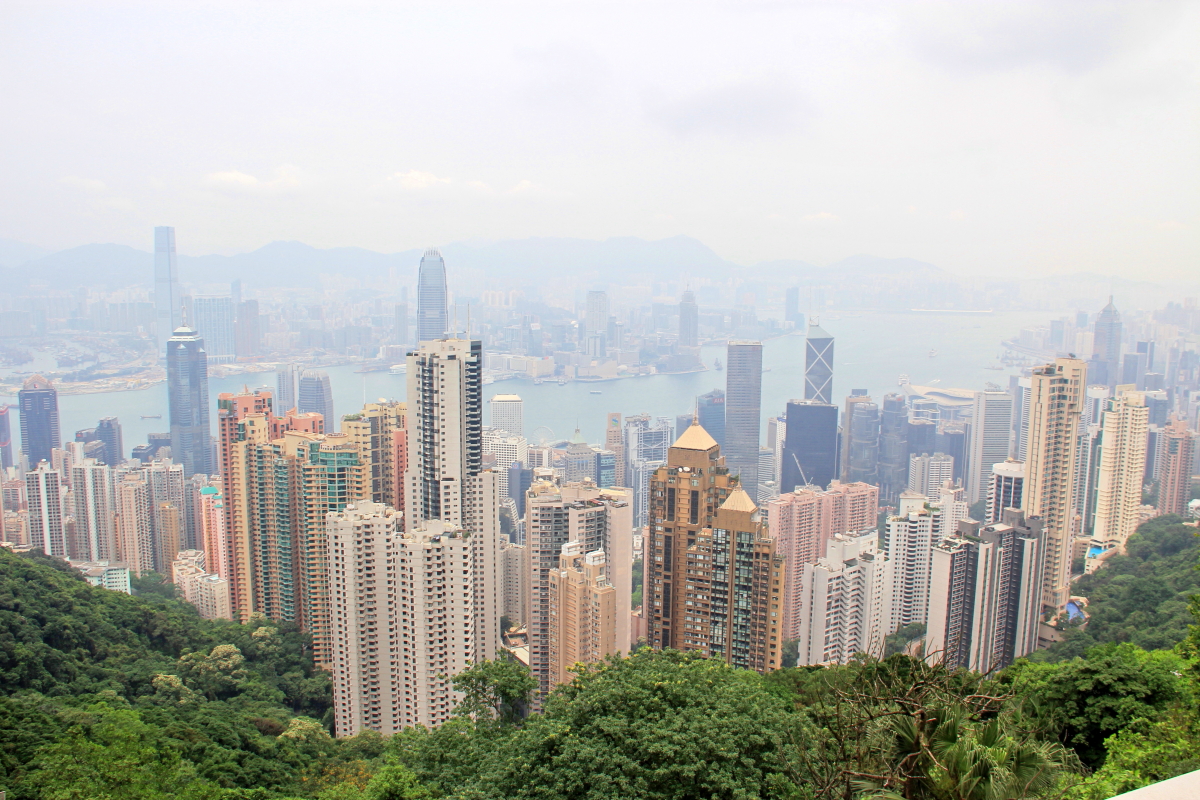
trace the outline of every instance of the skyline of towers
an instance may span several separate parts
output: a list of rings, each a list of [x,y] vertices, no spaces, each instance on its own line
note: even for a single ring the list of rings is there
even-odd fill
[[[417,336],[418,342],[440,339],[449,333],[448,292],[446,272],[444,260],[437,249],[431,248],[426,250],[420,261],[418,275],[417,297],[418,301],[417,320]]]
[[[181,325],[167,341],[166,352],[166,366],[172,459],[183,465],[185,476],[190,477],[194,474],[212,474],[217,470],[213,460],[213,446],[209,420],[208,364],[203,340],[194,329]]]
[[[35,469],[40,461],[52,461],[52,450],[60,448],[62,443],[60,427],[57,392],[51,383],[43,376],[35,374],[23,382],[22,389],[18,391],[18,406],[20,417],[21,441],[21,452],[27,459],[29,469]]]
[[[179,280],[174,227],[160,226],[154,228],[154,302],[156,335],[158,342],[158,353],[165,353],[167,341],[183,323],[182,314],[183,295]]]
[[[1028,427],[1022,509],[1027,517],[1040,517],[1044,520],[1045,544],[1043,604],[1048,610],[1061,611],[1068,601],[1071,563],[1073,559],[1074,513],[1074,467],[1078,443],[1078,431],[1087,372],[1085,363],[1081,359],[1059,357],[1054,363],[1034,368],[1030,380],[1028,411]]]
[[[804,400],[832,404],[834,363],[834,338],[821,327],[815,318],[807,329],[806,344]]]
[[[315,412],[321,414],[324,420],[324,433],[334,433],[339,430],[339,421],[335,415],[332,389],[329,374],[323,370],[304,370],[300,373],[297,389],[296,403],[299,413]]]
[[[762,344],[757,341],[730,340],[727,349],[726,379],[725,432],[724,452],[726,465],[733,475],[739,476],[741,485],[751,497],[756,497],[758,489],[758,464],[761,432]]]

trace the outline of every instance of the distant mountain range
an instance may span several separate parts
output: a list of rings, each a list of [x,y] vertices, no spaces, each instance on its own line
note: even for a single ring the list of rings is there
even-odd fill
[[[803,261],[773,261],[744,267],[722,258],[696,239],[681,236],[651,241],[627,236],[600,241],[563,238],[538,238],[481,243],[452,243],[440,248],[450,268],[471,278],[506,277],[516,285],[571,276],[582,283],[599,283],[654,275],[665,279],[716,278],[736,271],[751,279],[764,279],[784,273],[805,279],[848,270],[860,273],[942,272],[937,266],[911,259],[889,259],[859,254],[824,268]],[[251,252],[234,255],[179,256],[180,276],[185,283],[225,283],[240,277],[248,286],[318,288],[324,279],[347,277],[368,281],[395,275],[402,280],[414,280],[422,249],[387,254],[354,247],[320,249],[298,242],[274,242]],[[54,252],[10,240],[0,240],[0,275],[8,285],[93,286],[111,289],[153,282],[153,255],[148,252],[118,244],[92,244]]]

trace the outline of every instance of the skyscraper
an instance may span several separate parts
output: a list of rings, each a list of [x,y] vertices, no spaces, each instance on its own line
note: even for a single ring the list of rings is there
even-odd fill
[[[828,404],[832,403],[833,392],[834,338],[821,328],[815,320],[808,328],[806,344],[805,389],[804,399]]]
[[[10,406],[6,404],[0,404],[0,469],[7,469],[13,466],[13,458],[12,441],[9,410]]]
[[[523,402],[520,396],[513,394],[499,394],[492,397],[489,403],[491,411],[491,427],[506,431],[511,435],[521,437],[525,435],[523,420]]]
[[[880,492],[876,487],[861,483],[836,484],[827,490],[806,486],[786,493],[768,503],[768,527],[776,541],[777,552],[783,557],[785,570],[784,595],[781,615],[784,639],[797,639],[801,616],[805,610],[800,595],[805,565],[814,564],[825,555],[828,542],[834,535],[874,532],[877,525]]]
[[[66,558],[70,555],[66,532],[62,474],[58,470],[52,469],[49,462],[44,460],[33,470],[25,474],[25,488],[28,516],[29,544],[49,555]]]
[[[257,300],[245,300],[236,304],[235,337],[235,347],[236,355],[240,357],[254,356],[260,353],[261,333],[259,305]]]
[[[587,295],[583,330],[581,332],[581,350],[589,356],[602,358],[606,356],[607,350],[607,337],[609,313],[609,300],[606,292],[599,290],[590,290]]]
[[[907,486],[908,458],[907,421],[907,406],[903,395],[896,393],[884,395],[880,418],[879,473],[879,482],[881,499],[891,504]]]
[[[88,560],[116,560],[115,549],[115,499],[112,470],[94,459],[85,459],[81,462],[71,466],[71,480],[75,529],[75,538],[80,555],[85,555]]]
[[[698,422],[712,437],[723,448],[725,444],[726,422],[726,393],[718,388],[697,397],[696,406],[696,411]]]
[[[581,542],[569,542],[562,547],[557,566],[549,575],[550,605],[557,611],[548,618],[547,634],[549,657],[549,681],[552,686],[568,682],[574,677],[573,666],[580,663],[588,664],[602,661],[607,655],[628,651],[628,642],[618,642],[616,591],[607,572],[606,555],[602,549],[584,553],[585,545]]]
[[[861,533],[855,532],[834,535],[827,544],[825,552],[816,561],[801,565],[795,591],[795,605],[805,613],[798,613],[794,637],[798,644],[798,666],[846,663],[859,652],[881,656],[890,616],[891,561],[879,550],[877,533],[873,529]]]
[[[165,352],[167,341],[176,329],[182,325],[182,293],[179,282],[175,238],[175,229],[171,227],[155,227],[154,235],[155,292],[154,296],[155,308],[156,333],[159,344],[159,352]]]
[[[1117,547],[1122,553],[1126,542],[1135,531],[1140,521],[1143,480],[1147,455],[1148,411],[1143,395],[1135,390],[1134,385],[1116,386],[1116,396],[1108,400],[1103,414],[1100,464],[1096,484],[1095,518],[1092,531],[1093,539],[1106,547]]]
[[[935,544],[932,550],[930,593],[925,651],[929,660],[953,669],[967,669],[988,675],[1036,649],[1041,608],[1042,546],[1044,536],[1039,518],[1025,519],[1019,511],[1010,509],[1004,512],[1003,521],[981,527],[979,522],[965,520],[959,523],[958,532]]]
[[[621,413],[609,413],[606,418],[605,440],[604,445],[606,450],[613,453],[614,463],[614,486],[629,486],[625,450],[624,431]]]
[[[116,466],[122,463],[125,458],[124,453],[122,431],[119,420],[115,417],[106,417],[99,420],[96,430],[99,441],[103,442],[105,450],[105,456],[103,463],[112,466]]]
[[[837,451],[837,424],[838,410],[836,406],[818,401],[802,400],[790,400],[786,409],[786,430],[780,487],[781,493],[789,492],[800,486],[827,487],[836,477]]]
[[[203,341],[194,329],[181,325],[167,342],[166,350],[169,411],[172,459],[183,466],[186,478],[198,473],[211,474],[216,472],[213,456],[213,445],[209,421],[209,403],[207,357]]]
[[[404,346],[408,346],[410,342],[409,334],[408,303],[400,303],[395,305],[394,312],[393,332],[392,341],[396,344]]]
[[[294,364],[283,364],[277,372],[276,379],[276,391],[272,405],[274,413],[279,416],[284,416],[290,411],[297,408],[297,396],[296,391],[297,387],[298,371]]]
[[[439,251],[431,248],[426,251],[420,262],[418,281],[418,302],[417,339],[422,342],[443,338],[449,331],[447,279],[444,261]]]
[[[732,340],[728,344],[727,357],[726,418],[724,451],[726,464],[731,473],[740,477],[741,485],[752,498],[757,496],[758,483],[757,470],[761,430],[762,342]]]
[[[991,474],[986,498],[987,508],[984,524],[989,525],[1000,522],[1005,508],[1021,509],[1023,502],[1023,487],[1025,471],[1023,462],[1007,458],[1005,461],[992,466]]]
[[[471,553],[472,635],[460,638],[453,644],[462,649],[462,657],[473,662],[493,657],[499,645],[500,591],[499,566],[499,502],[497,473],[482,470],[482,346],[479,340],[447,338],[423,342],[407,358],[408,469],[405,478],[406,497],[405,510],[406,530],[415,531],[424,527],[424,521],[440,520],[468,533]]]
[[[1119,380],[1119,369],[1121,353],[1122,329],[1121,317],[1114,305],[1111,295],[1108,304],[1102,309],[1095,321],[1093,339],[1092,370],[1096,373],[1091,376],[1093,382],[1101,385],[1114,386]]]
[[[926,454],[918,455],[914,453],[910,457],[908,490],[929,497],[936,497],[939,490],[945,482],[953,480],[954,464],[953,457],[939,452],[931,455]]]
[[[889,607],[892,618],[886,630],[895,631],[904,626],[915,623],[925,624],[930,593],[930,578],[932,546],[946,534],[941,509],[926,504],[929,498],[914,492],[906,491],[900,494],[897,513],[887,519],[883,537],[883,548],[891,562],[892,578]]]
[[[968,501],[974,503],[985,498],[990,481],[993,465],[1002,463],[1008,458],[1012,418],[1012,397],[1008,392],[994,391],[977,391],[974,396],[970,435],[969,453],[965,470]]]
[[[329,375],[323,370],[303,370],[300,375],[297,394],[297,407],[300,413],[313,412],[322,414],[324,421],[324,429],[326,433],[336,432],[339,428],[339,422],[334,413],[332,390]]]
[[[1191,478],[1195,455],[1196,434],[1188,430],[1185,421],[1176,417],[1162,432],[1161,460],[1159,474],[1159,488],[1157,508],[1160,514],[1185,515],[1190,497]]]
[[[698,310],[694,293],[690,290],[683,293],[679,306],[679,329],[678,344],[682,347],[699,347]]]
[[[879,407],[868,398],[851,406],[852,411],[843,435],[848,442],[847,453],[847,468],[842,470],[848,482],[863,482],[874,485],[879,484],[879,452],[880,420]]]
[[[1023,510],[1027,517],[1039,516],[1044,520],[1045,540],[1045,571],[1042,591],[1044,608],[1061,612],[1069,598],[1070,571],[1073,554],[1074,516],[1074,467],[1078,442],[1078,430],[1086,380],[1086,366],[1082,360],[1071,358],[1057,358],[1054,363],[1034,368],[1030,377],[1026,472],[1023,487]]]
[[[485,656],[466,644],[477,639],[480,616],[477,576],[490,567],[478,563],[481,554],[463,529],[443,520],[422,520],[416,528],[405,528],[401,514],[383,505],[362,501],[328,517],[332,646],[330,664],[333,687],[335,733],[347,737],[370,728],[388,736],[413,725],[436,726],[448,719],[461,696],[453,690],[450,678]]]
[[[237,352],[235,334],[235,310],[230,296],[194,296],[191,305],[193,326],[205,343],[205,349],[210,363],[222,363],[235,360]]]
[[[526,497],[526,557],[528,561],[528,606],[524,614],[529,634],[529,664],[533,676],[538,679],[543,696],[554,686],[558,659],[554,649],[558,635],[552,628],[552,617],[561,612],[554,604],[555,592],[553,573],[560,568],[564,545],[578,542],[582,553],[603,552],[606,560],[608,581],[615,589],[615,645],[618,650],[628,651],[631,643],[630,622],[632,583],[633,511],[628,490],[598,488],[591,482],[566,483],[561,485],[542,480],[532,485]]]
[[[644,538],[645,589],[644,604],[649,646],[697,651],[737,667],[766,671],[780,667],[780,618],[771,611],[782,600],[783,558],[775,553],[775,541],[768,537],[755,504],[741,486],[732,481],[717,444],[699,425],[692,425],[670,448],[666,465],[657,470],[653,478],[650,533]]]
[[[792,323],[798,329],[804,320],[799,310],[799,305],[800,287],[792,286],[785,289],[784,321]]]
[[[48,380],[40,375],[33,375],[24,382],[23,387],[18,393],[18,404],[20,412],[21,442],[21,452],[26,456],[31,469],[35,468],[40,461],[51,461],[51,451],[61,446],[57,392]]]

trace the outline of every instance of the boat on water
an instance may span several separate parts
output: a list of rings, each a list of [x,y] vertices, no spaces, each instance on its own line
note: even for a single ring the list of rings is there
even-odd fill
[[[406,375],[407,368],[407,364],[404,363],[400,364],[392,365],[389,369],[389,374],[394,375]]]
[[[719,358],[714,358],[714,369],[718,371],[723,371],[723,364]]]
[[[567,385],[567,379],[565,376],[561,376],[557,378],[558,385],[563,386]]]
[[[997,371],[1001,371],[1006,370],[1004,366],[1000,364],[993,364],[985,366],[985,369],[993,370]]]
[[[602,390],[590,390],[590,394],[594,395],[598,395],[602,394]]]
[[[930,349],[928,352],[928,357],[932,358],[937,357],[938,353],[939,352],[935,349]]]
[[[140,418],[144,420],[149,419],[161,419],[163,414],[154,414],[152,415],[141,415]]]

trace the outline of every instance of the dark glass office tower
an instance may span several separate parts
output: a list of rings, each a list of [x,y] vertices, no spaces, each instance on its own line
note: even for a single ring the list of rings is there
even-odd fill
[[[51,462],[51,450],[61,447],[59,416],[56,391],[47,379],[40,375],[34,375],[25,381],[22,388],[18,393],[18,405],[20,410],[21,452],[27,457],[29,468],[34,470],[40,461]]]
[[[444,260],[437,249],[428,249],[420,261],[418,281],[418,304],[417,337],[418,341],[426,341],[444,338],[449,330],[446,270]]]
[[[119,465],[124,459],[124,455],[122,431],[118,418],[114,417],[101,418],[97,426],[96,431],[98,440],[104,443],[105,455],[104,463],[112,466]]]
[[[842,433],[849,436],[849,468],[848,477],[850,482],[863,482],[873,485],[879,485],[879,459],[880,413],[878,404],[868,401],[854,404],[848,431]]]
[[[815,322],[808,329],[806,344],[805,399],[827,404],[832,404],[833,389],[834,339]]]
[[[173,333],[182,323],[182,294],[179,282],[175,238],[175,228],[161,226],[154,228],[154,254],[155,288],[154,302],[156,325],[156,334],[161,352],[165,352],[166,343]]]
[[[901,492],[907,488],[908,475],[907,406],[903,395],[896,393],[884,395],[881,412],[879,465],[880,491],[880,499],[885,503],[894,503]]]
[[[1119,373],[1121,349],[1122,327],[1121,317],[1114,305],[1112,295],[1109,302],[1097,317],[1094,327],[1093,354],[1088,368],[1091,384],[1114,386],[1120,377]]]
[[[806,400],[792,400],[786,405],[786,430],[780,489],[781,493],[794,491],[796,487],[808,485],[825,488],[835,479],[838,457],[838,409],[835,405]]]
[[[13,457],[10,420],[9,410],[10,406],[4,404],[0,406],[0,468],[6,469],[13,466]]]
[[[297,395],[297,408],[300,413],[315,412],[322,414],[324,421],[324,433],[336,433],[339,429],[338,421],[334,415],[334,410],[330,378],[327,372],[320,370],[304,370],[300,376]]]
[[[724,453],[727,466],[733,475],[741,475],[741,485],[750,497],[756,497],[758,488],[758,463],[761,433],[762,344],[756,341],[730,341],[727,350],[727,373],[725,441]]]
[[[697,417],[699,423],[723,449],[725,445],[725,418],[726,396],[723,390],[716,389],[697,397]]]
[[[214,450],[209,422],[209,400],[206,351],[203,340],[194,329],[182,324],[167,342],[167,375],[172,461],[183,465],[185,476],[215,473]]]

